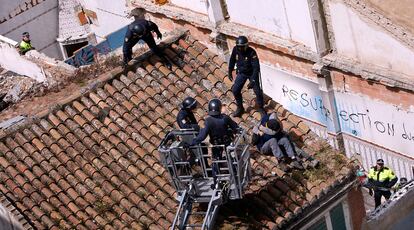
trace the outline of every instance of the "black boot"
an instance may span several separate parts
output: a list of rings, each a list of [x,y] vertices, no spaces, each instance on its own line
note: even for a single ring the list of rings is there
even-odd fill
[[[236,110],[232,115],[234,116],[232,117],[241,117],[241,115],[245,112],[243,107],[238,106]]]
[[[266,114],[266,112],[263,107],[259,107],[261,108],[257,109],[257,113],[258,111],[261,115],[261,117],[265,116]]]

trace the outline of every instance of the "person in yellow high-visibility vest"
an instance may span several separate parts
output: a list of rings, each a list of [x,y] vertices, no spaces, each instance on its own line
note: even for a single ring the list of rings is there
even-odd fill
[[[22,35],[22,40],[18,45],[19,52],[22,56],[23,55],[30,50],[34,49],[31,44],[30,35],[28,32],[24,32]]]
[[[387,167],[384,167],[384,163],[383,159],[378,159],[376,163],[377,163],[376,166],[371,167],[369,171],[368,178],[369,183],[372,187],[374,191],[375,207],[376,209],[381,203],[381,199],[383,195],[387,200],[390,198],[391,194],[391,189],[396,183],[398,179],[397,177],[391,169]],[[370,193],[372,196],[372,192],[370,189]]]

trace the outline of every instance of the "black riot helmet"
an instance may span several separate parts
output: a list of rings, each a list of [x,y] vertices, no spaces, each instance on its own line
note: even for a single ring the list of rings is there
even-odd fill
[[[185,98],[181,105],[182,108],[187,110],[191,110],[196,108],[198,104],[197,100],[191,97],[186,97],[188,98]]]
[[[215,98],[215,99],[210,100],[208,106],[208,114],[212,116],[216,116],[221,114],[221,112],[222,104],[220,100]]]
[[[242,51],[246,51],[246,50],[248,46],[248,41],[247,37],[243,36],[239,36],[236,40],[236,46],[238,50]]]
[[[137,37],[141,37],[145,34],[146,30],[144,25],[140,24],[135,24],[131,26],[131,31],[133,35],[133,36]]]

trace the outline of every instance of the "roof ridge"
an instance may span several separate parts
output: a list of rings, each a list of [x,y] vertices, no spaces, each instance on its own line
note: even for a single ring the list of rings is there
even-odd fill
[[[412,50],[414,50],[414,34],[413,34],[402,26],[393,22],[392,20],[382,13],[373,7],[359,0],[347,0],[349,1],[342,0],[344,3],[353,9],[362,16],[367,19],[384,29],[389,33],[395,38],[407,46]]]

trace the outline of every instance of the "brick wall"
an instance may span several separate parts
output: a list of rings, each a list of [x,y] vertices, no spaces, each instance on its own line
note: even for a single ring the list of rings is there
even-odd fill
[[[362,192],[360,187],[353,187],[348,193],[347,201],[348,201],[349,208],[349,212],[351,219],[352,229],[358,230],[362,228],[361,227],[362,222],[366,215],[365,210],[363,196]]]
[[[364,79],[360,77],[355,75],[335,70],[331,72],[334,88],[336,91],[347,92],[351,92],[357,94],[362,94],[374,99],[380,100],[387,103],[401,106],[402,109],[409,109],[413,105],[414,99],[414,93],[406,90],[388,87],[380,83]]]

